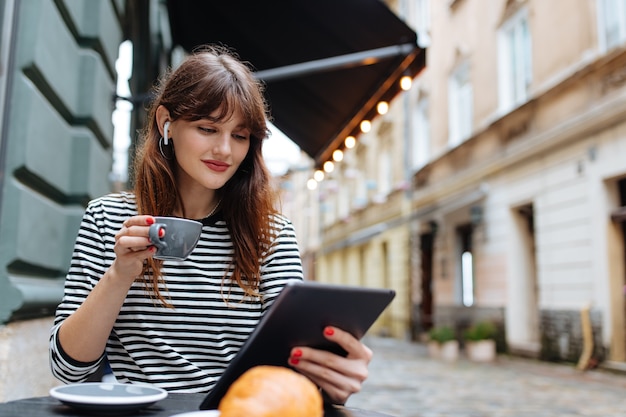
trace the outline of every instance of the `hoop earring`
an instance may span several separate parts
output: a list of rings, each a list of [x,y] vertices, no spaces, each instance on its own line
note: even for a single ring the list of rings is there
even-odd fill
[[[161,137],[158,142],[159,150],[163,158],[168,160],[172,159],[171,156],[169,157],[166,155],[163,149],[163,146],[165,141],[163,137]],[[166,142],[164,146],[168,146]]]

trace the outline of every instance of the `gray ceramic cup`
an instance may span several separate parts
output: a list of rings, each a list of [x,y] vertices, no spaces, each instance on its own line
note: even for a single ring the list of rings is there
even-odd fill
[[[184,260],[189,256],[197,244],[201,234],[202,227],[202,223],[192,220],[174,217],[163,217],[157,216],[154,223],[149,227],[149,238],[151,242],[157,249],[156,253],[152,256],[156,259],[165,260]],[[159,237],[160,232],[163,228],[164,232],[163,237]]]

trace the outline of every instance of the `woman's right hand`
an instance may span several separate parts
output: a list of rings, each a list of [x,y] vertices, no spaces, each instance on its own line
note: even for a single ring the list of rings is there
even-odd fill
[[[155,253],[156,249],[151,243],[149,239],[149,228],[155,221],[153,217],[149,215],[138,215],[129,218],[123,222],[123,226],[115,236],[115,240],[114,251],[116,255],[116,259],[111,266],[111,270],[118,278],[126,278],[131,282],[142,272],[144,260],[150,257]]]

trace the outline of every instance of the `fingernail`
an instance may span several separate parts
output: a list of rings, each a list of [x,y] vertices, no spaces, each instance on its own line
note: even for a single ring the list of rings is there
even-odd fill
[[[328,336],[332,336],[334,333],[334,329],[331,327],[326,327],[324,330],[324,334]]]
[[[292,356],[295,358],[298,358],[302,356],[302,352],[301,349],[295,349],[293,352]]]
[[[154,218],[150,217],[149,216],[146,220],[147,225],[150,225],[154,224],[155,221]]]
[[[293,365],[297,365],[299,363],[299,359],[295,358],[290,358],[290,363]]]
[[[160,238],[164,237],[165,233],[165,231],[162,227],[160,230],[159,228],[159,238]]]

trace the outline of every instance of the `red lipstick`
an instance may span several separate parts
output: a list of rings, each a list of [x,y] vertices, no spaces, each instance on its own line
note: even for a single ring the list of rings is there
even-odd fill
[[[210,169],[217,172],[222,172],[226,171],[229,167],[230,165],[224,162],[215,160],[203,160],[203,163]]]

